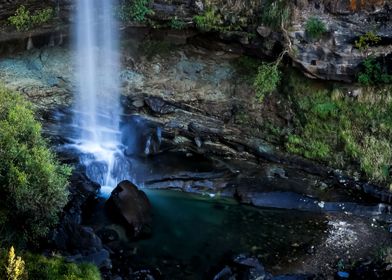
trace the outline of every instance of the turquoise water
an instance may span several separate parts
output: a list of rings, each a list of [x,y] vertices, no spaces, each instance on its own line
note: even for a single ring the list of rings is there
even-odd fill
[[[262,209],[240,205],[233,200],[221,200],[217,198],[203,197],[174,191],[160,190],[145,190],[153,207],[153,231],[151,237],[143,240],[135,241],[128,240],[125,234],[121,234],[122,246],[125,250],[132,251],[131,265],[140,268],[147,266],[157,267],[169,279],[205,279],[206,272],[219,262],[226,255],[249,252],[259,257],[266,266],[271,269],[277,266],[284,266],[290,260],[295,260],[306,253],[312,245],[318,244],[323,236],[327,225],[323,216],[310,213],[288,210]],[[118,228],[117,226],[107,225],[112,228]]]

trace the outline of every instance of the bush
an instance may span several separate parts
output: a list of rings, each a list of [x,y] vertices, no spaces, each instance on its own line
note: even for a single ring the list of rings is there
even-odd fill
[[[153,12],[149,7],[150,0],[133,0],[131,4],[129,0],[125,1],[123,1],[118,7],[116,11],[117,17],[121,20],[125,22],[134,20],[135,21],[143,22],[146,20],[146,16],[152,14]]]
[[[318,39],[322,37],[322,35],[326,33],[327,31],[325,24],[320,19],[313,17],[312,17],[307,20],[305,28],[306,32],[306,33],[310,38],[314,39]]]
[[[278,64],[274,64],[262,63],[262,65],[258,67],[258,72],[255,79],[254,84],[254,85],[256,89],[256,95],[260,102],[262,102],[266,94],[267,94],[277,89],[278,86],[281,79],[281,73],[278,68]]]
[[[374,57],[367,57],[362,63],[362,69],[358,75],[358,81],[361,85],[366,86],[387,84],[391,84],[392,82],[392,75],[390,75],[384,71],[383,70],[379,62],[378,63]]]
[[[370,45],[374,45],[380,42],[381,38],[372,32],[367,32],[367,33],[359,37],[359,40],[356,40],[355,43],[355,47],[361,51],[363,51],[367,50],[370,46]]]
[[[14,26],[18,31],[26,31],[32,28],[33,27],[38,26],[50,21],[53,18],[54,12],[52,8],[48,8],[41,10],[36,11],[32,16],[30,12],[30,11],[26,9],[26,7],[22,5],[16,10],[16,11],[14,15],[8,18],[10,24]]]
[[[11,25],[12,25],[19,31],[25,31],[29,29],[31,24],[30,17],[30,13],[26,8],[26,7],[22,5],[16,11],[14,15],[9,17],[8,19]]]
[[[54,155],[48,148],[47,144],[41,135],[41,125],[35,120],[31,105],[20,96],[0,86],[0,156],[1,160],[0,173],[0,231],[2,240],[6,238],[5,233],[13,234],[13,240],[24,241],[33,241],[46,235],[50,227],[57,222],[59,213],[66,204],[68,195],[67,186],[67,180],[71,171],[69,167],[59,164]]]
[[[43,256],[29,253],[25,253],[23,256],[24,261],[21,259],[24,263],[24,273],[19,275],[21,277],[16,279],[43,280],[100,280],[101,278],[100,273],[97,267],[91,264],[78,264],[66,262],[63,258],[59,257],[47,258]],[[6,268],[8,263],[8,257],[5,251],[0,249],[0,279],[6,279],[8,280]],[[10,279],[15,280],[14,277]]]

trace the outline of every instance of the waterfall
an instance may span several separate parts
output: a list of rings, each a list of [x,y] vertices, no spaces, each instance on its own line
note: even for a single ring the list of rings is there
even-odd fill
[[[118,27],[113,17],[114,11],[114,0],[77,0],[75,30],[74,30],[76,45],[77,89],[74,120],[74,124],[78,131],[77,146],[83,154],[81,161],[87,168],[87,175],[93,180],[104,186],[112,188],[126,176],[126,171],[120,173],[117,169],[124,169],[121,159],[121,137],[119,125],[121,112],[119,83],[118,79],[120,68],[118,49]]]

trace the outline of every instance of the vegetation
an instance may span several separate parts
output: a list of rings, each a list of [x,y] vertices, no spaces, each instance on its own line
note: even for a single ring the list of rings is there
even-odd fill
[[[389,74],[384,71],[380,63],[373,57],[367,57],[362,63],[362,69],[358,75],[358,81],[361,85],[366,86],[375,86],[380,85],[391,84],[392,82],[392,75]]]
[[[355,41],[355,47],[361,51],[365,51],[372,45],[374,45],[380,42],[381,38],[377,35],[372,32],[368,32],[365,34],[360,36],[358,40]]]
[[[259,101],[262,102],[266,94],[276,90],[278,86],[281,79],[281,73],[279,69],[278,68],[278,63],[273,63],[271,64],[267,63],[263,63],[258,67],[258,72],[255,79],[254,84],[256,91],[256,95]]]
[[[170,28],[178,30],[185,29],[183,28],[187,25],[186,24],[184,21],[180,20],[176,17],[173,17],[170,22]]]
[[[39,26],[52,20],[54,13],[53,8],[48,8],[36,11],[33,15],[25,6],[21,5],[16,11],[15,14],[8,19],[11,25],[12,25],[19,31],[26,31],[34,27]]]
[[[327,31],[327,29],[324,23],[319,19],[315,17],[310,17],[306,23],[305,30],[307,35],[312,39],[318,39],[322,37]]]
[[[16,256],[15,251],[13,246],[12,246],[9,251],[8,256],[8,260],[6,266],[6,272],[7,280],[21,280],[25,270],[25,263],[20,256]]]
[[[145,22],[147,20],[147,16],[153,13],[152,9],[149,6],[150,0],[135,0],[131,1],[129,0],[125,0],[119,5],[116,11],[117,17],[124,22],[131,21]]]
[[[204,14],[195,16],[194,19],[197,28],[204,31],[219,31],[223,29],[222,24],[223,26],[223,21],[221,17],[214,9],[210,8],[206,10]]]
[[[28,253],[24,254],[23,259],[15,256],[15,251],[7,253],[0,251],[0,279],[15,280],[91,280],[100,280],[101,278],[100,273],[97,267],[91,264],[79,264],[69,263],[60,257],[47,258],[43,256]],[[14,263],[10,266],[10,259],[14,260]],[[12,270],[11,274],[7,273]],[[9,267],[13,268],[9,271]],[[12,278],[8,278],[10,274]],[[15,266],[16,262],[18,266]],[[14,272],[18,271],[18,273]]]
[[[46,235],[50,227],[57,222],[59,213],[66,204],[68,195],[67,186],[67,180],[71,170],[66,166],[59,164],[54,155],[48,148],[47,144],[41,135],[41,125],[35,120],[31,105],[20,96],[0,86],[0,156],[1,160],[0,173],[0,241],[6,244],[12,241],[22,242],[35,240]]]
[[[291,10],[289,5],[289,1],[285,0],[267,0],[263,8],[263,12],[261,20],[262,20],[263,24],[264,24],[269,27],[275,29],[281,29],[281,28],[286,26],[288,23],[291,17]]]
[[[286,83],[286,91],[295,110],[295,129],[287,137],[285,145],[288,151],[308,158],[325,162],[333,166],[341,168],[352,167],[352,170],[361,170],[366,177],[377,182],[390,183],[392,162],[392,144],[390,140],[392,136],[392,91],[390,87],[377,89],[370,89],[355,98],[345,94],[341,88],[329,89],[322,89],[318,86],[314,86],[307,80],[292,73]]]

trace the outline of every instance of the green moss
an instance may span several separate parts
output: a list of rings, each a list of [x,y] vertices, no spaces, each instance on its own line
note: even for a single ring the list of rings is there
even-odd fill
[[[375,181],[389,184],[392,179],[389,171],[392,166],[392,119],[392,88],[380,89],[373,88],[363,92],[359,100],[345,95],[344,89],[334,88],[336,89],[321,88],[304,78],[291,73],[286,90],[295,113],[294,124],[294,133],[289,135],[286,139],[285,144],[287,151],[312,159],[322,161],[339,168],[360,169],[366,177]]]

